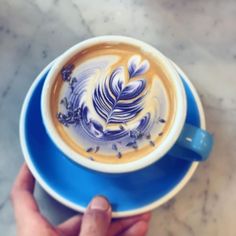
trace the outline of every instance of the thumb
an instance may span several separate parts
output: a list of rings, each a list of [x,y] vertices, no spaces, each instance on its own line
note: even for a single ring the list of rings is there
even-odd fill
[[[107,233],[111,220],[111,207],[107,200],[101,196],[97,196],[92,200],[87,209],[83,217],[82,222],[80,236],[105,236]]]

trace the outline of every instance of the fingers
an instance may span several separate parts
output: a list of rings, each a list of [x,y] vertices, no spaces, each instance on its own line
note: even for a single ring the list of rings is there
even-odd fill
[[[30,191],[28,192],[33,193],[35,182],[34,178],[31,173],[26,164],[24,163],[20,170],[18,175],[13,186],[13,193],[15,189],[16,190],[21,190]]]
[[[36,202],[34,198],[33,197],[33,193],[35,181],[31,173],[26,165],[27,164],[24,164],[21,169],[16,179],[12,189],[11,196],[13,206],[17,222],[21,221],[25,221],[26,219],[31,217],[31,215],[38,211],[38,207]]]
[[[83,217],[82,222],[80,236],[102,236],[107,235],[108,228],[110,224],[111,218],[111,207],[107,200],[104,198],[100,196],[96,197],[95,197],[89,205]]]
[[[114,221],[109,229],[108,234],[108,236],[112,236],[120,234],[120,233],[129,228],[133,225],[139,221],[142,221],[149,222],[150,218],[151,218],[151,214],[149,213],[144,213],[146,214],[139,215],[132,217],[125,218],[120,220]]]
[[[71,218],[59,225],[58,225],[57,229],[60,233],[60,234],[68,236],[72,236],[76,235],[77,236],[79,234],[81,223],[81,216],[77,215],[72,217]]]
[[[140,221],[136,223],[129,228],[120,235],[121,236],[145,236],[148,230],[148,223],[144,221]]]

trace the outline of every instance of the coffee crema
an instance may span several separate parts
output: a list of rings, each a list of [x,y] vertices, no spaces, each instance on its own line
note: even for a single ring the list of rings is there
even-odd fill
[[[64,142],[72,149],[84,157],[94,161],[105,163],[121,163],[130,162],[144,157],[155,150],[165,138],[170,130],[174,119],[176,103],[175,90],[164,69],[158,61],[150,54],[134,46],[122,43],[120,44],[98,44],[80,52],[68,61],[57,76],[52,88],[50,100],[51,115],[57,131]]]

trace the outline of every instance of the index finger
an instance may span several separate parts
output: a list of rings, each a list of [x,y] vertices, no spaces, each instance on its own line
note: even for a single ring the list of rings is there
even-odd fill
[[[39,211],[37,204],[33,196],[33,194],[35,182],[34,178],[31,173],[26,164],[24,164],[21,168],[19,173],[12,188],[11,197],[16,218],[17,221],[24,221],[25,219],[30,217],[34,213]]]

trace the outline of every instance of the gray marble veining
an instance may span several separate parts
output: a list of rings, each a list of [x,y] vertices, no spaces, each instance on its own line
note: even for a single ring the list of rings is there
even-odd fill
[[[217,0],[200,1],[172,0],[125,0],[106,0],[94,1],[93,5],[86,0],[17,0],[1,0],[0,11],[0,120],[0,235],[12,236],[16,234],[15,224],[9,198],[9,191],[23,159],[19,145],[18,132],[18,120],[22,102],[29,87],[36,76],[44,66],[70,46],[88,37],[106,34],[117,34],[131,36],[145,41],[155,46],[172,59],[185,70],[200,93],[206,113],[208,129],[214,133],[216,142],[214,150],[210,160],[200,165],[190,183],[173,199],[163,206],[154,211],[149,233],[149,236],[222,236],[236,236],[235,220],[236,202],[236,147],[235,143],[236,137],[236,79],[235,75],[236,69],[236,0],[221,1]],[[56,202],[37,186],[36,196],[43,213],[54,223],[57,223],[74,212]]]

